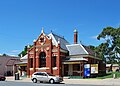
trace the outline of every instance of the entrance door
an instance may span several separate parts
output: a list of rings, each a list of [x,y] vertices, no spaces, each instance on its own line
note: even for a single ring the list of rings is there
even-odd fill
[[[80,76],[80,64],[73,64],[73,76]]]
[[[65,64],[64,67],[64,76],[68,76],[68,64]]]

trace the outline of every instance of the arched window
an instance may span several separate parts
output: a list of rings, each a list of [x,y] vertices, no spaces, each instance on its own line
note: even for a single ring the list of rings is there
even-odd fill
[[[39,67],[46,67],[46,53],[45,52],[41,52],[39,56]]]

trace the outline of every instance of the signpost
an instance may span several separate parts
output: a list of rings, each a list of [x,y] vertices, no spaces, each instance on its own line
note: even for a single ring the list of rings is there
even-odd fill
[[[98,64],[91,64],[91,74],[97,74],[98,72]]]
[[[90,77],[90,64],[84,64],[84,77]]]

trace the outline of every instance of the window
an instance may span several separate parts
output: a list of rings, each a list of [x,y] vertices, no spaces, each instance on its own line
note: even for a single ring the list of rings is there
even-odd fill
[[[44,42],[44,38],[40,38],[40,42]]]
[[[39,67],[46,67],[46,56],[45,52],[41,52],[39,56]]]
[[[54,56],[53,59],[53,67],[56,67],[56,56]]]
[[[30,68],[33,68],[33,58],[30,58]]]

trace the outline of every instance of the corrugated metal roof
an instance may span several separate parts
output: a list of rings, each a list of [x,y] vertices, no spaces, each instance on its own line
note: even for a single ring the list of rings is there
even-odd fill
[[[58,46],[58,39],[60,42],[60,47],[65,50],[67,50],[66,45],[69,45],[69,42],[66,40],[64,38],[52,33],[48,34],[48,36],[53,39],[52,40],[53,45]]]
[[[27,53],[26,55],[20,58],[22,60],[26,60],[28,57]]]
[[[70,55],[75,55],[86,54],[93,55],[94,57],[95,53],[95,52],[86,46],[85,46],[81,44],[74,44],[70,45],[66,45],[66,46],[68,50]]]
[[[91,55],[95,55],[95,52],[88,47],[83,45],[83,46],[87,52]]]
[[[71,45],[66,45],[67,48],[69,52],[69,55],[73,55],[84,54],[88,54],[88,53],[85,49],[81,44],[73,44]]]

